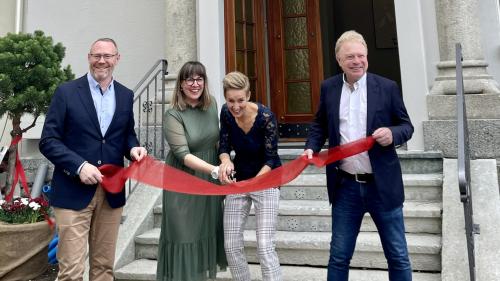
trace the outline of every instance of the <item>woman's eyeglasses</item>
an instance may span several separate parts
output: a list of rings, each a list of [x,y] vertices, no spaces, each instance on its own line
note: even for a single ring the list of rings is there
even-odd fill
[[[200,77],[196,78],[189,78],[185,79],[186,84],[189,86],[193,86],[196,81],[198,85],[200,85],[204,83],[204,78]]]

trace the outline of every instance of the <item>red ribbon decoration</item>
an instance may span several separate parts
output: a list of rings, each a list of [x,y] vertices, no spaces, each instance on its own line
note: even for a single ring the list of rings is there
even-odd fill
[[[260,176],[226,185],[219,185],[203,180],[185,172],[167,165],[160,161],[156,160],[150,156],[145,157],[139,162],[134,162],[128,167],[124,168],[119,166],[107,164],[100,167],[99,169],[104,176],[101,186],[107,191],[111,193],[119,193],[123,188],[127,179],[132,179],[148,185],[179,193],[202,195],[221,195],[245,193],[257,191],[269,188],[281,186],[291,181],[295,178],[311,163],[318,167],[322,167],[326,165],[368,150],[374,145],[375,141],[372,136],[332,148],[328,150],[316,153],[312,159],[307,159],[307,156],[303,155],[290,162],[286,163],[282,166]]]
[[[16,159],[14,176],[12,185],[9,194],[6,195],[6,201],[11,201],[13,197],[15,188],[20,178],[22,187],[23,187],[25,193],[31,200],[31,196],[28,188],[26,176],[19,156],[19,149],[17,149],[16,152]],[[17,145],[21,140],[23,138],[20,136],[16,136],[11,142],[10,147]]]
[[[27,195],[29,199],[32,199],[27,183],[27,181],[24,169],[20,160],[19,149],[16,149],[16,159],[14,176],[12,185],[9,194],[5,196],[6,201],[10,202],[12,201],[15,189],[20,178],[22,187],[24,191],[25,195]],[[53,220],[49,217],[47,213],[43,213],[44,217],[52,231],[54,228],[54,224]],[[12,139],[10,146],[16,145],[22,140],[22,136],[20,135]]]
[[[374,140],[372,136],[343,145],[338,146],[322,152],[315,154],[313,158],[309,160],[306,156],[301,156],[290,162],[261,176],[227,185],[219,185],[203,180],[185,172],[167,165],[160,161],[156,160],[149,156],[143,159],[139,162],[133,162],[129,167],[125,168],[113,165],[104,165],[99,168],[104,177],[103,181],[101,184],[108,192],[117,193],[121,191],[127,179],[132,179],[153,186],[174,192],[201,195],[224,195],[231,194],[246,193],[284,185],[295,178],[311,163],[318,167],[320,167],[357,154],[369,150],[374,144]]]

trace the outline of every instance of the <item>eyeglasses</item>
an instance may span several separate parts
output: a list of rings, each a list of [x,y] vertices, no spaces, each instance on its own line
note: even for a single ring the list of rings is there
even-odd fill
[[[200,77],[196,78],[189,78],[185,79],[186,84],[189,86],[193,86],[196,81],[198,85],[200,85],[204,83],[204,78]]]
[[[90,54],[90,55],[93,59],[97,61],[101,60],[101,58],[104,58],[104,60],[110,60],[119,54]]]

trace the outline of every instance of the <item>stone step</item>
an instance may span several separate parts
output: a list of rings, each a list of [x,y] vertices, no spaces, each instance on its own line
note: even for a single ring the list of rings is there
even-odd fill
[[[324,266],[327,262],[329,254],[329,246],[331,235],[329,232],[294,232],[278,231],[276,237],[276,248],[282,265],[301,265]],[[414,234],[410,233],[406,235],[413,269],[421,271],[441,271],[441,239],[440,235],[430,234]],[[388,268],[384,257],[378,233],[374,232],[361,232],[358,237],[355,254],[351,262],[352,267],[360,268],[381,269]],[[136,258],[157,259],[158,245],[160,231],[159,227],[154,229],[136,237]],[[256,236],[255,231],[247,230],[244,233],[245,247],[249,262],[257,263],[256,250]]]
[[[432,174],[436,173],[441,174],[443,173],[443,156],[442,152],[438,151],[411,151],[399,149],[397,151],[398,155],[401,165],[403,174]]]
[[[405,200],[418,200],[423,201],[425,200],[442,202],[442,192],[443,178],[442,174],[403,174],[403,178],[405,195]]]
[[[318,200],[327,201],[328,199],[326,184],[326,175],[310,174],[302,174],[280,189],[280,200]],[[405,187],[405,197],[407,201],[413,200],[420,201],[426,200],[435,202],[442,201],[442,183],[443,179],[441,174],[403,174],[403,180]]]
[[[282,200],[280,203],[277,230],[284,231],[306,232],[310,231],[331,232],[331,208],[328,202],[324,201],[310,200]],[[441,203],[433,202],[406,201],[403,209],[405,220],[405,230],[409,233],[430,233],[441,234],[441,212],[442,210]],[[366,214],[362,222],[361,231],[373,232],[378,230],[369,214]],[[256,229],[256,224],[253,207],[245,228],[250,229]]]
[[[115,271],[115,277],[117,281],[135,281],[156,280],[156,272],[157,264],[156,260],[139,259]],[[327,270],[323,267],[293,266],[281,266],[283,281],[324,281],[326,278]],[[373,270],[351,269],[349,273],[349,281],[383,281],[388,280],[387,271],[383,270]],[[412,277],[414,281],[441,281],[441,275],[438,273],[427,273],[413,272]],[[252,278],[251,281],[258,281],[262,280],[260,266],[256,264],[249,264]],[[225,272],[218,272],[216,280],[223,281],[229,281],[233,279],[228,268]]]
[[[280,263],[284,265],[306,265],[321,266],[327,264],[329,253],[329,248],[331,233],[327,232],[291,232],[277,231],[276,247],[280,259]],[[441,238],[439,235],[427,234],[407,234],[406,236],[413,270],[441,271]],[[387,264],[382,250],[378,233],[372,232],[361,232],[358,236],[355,253],[351,262],[351,266],[358,268],[381,269],[387,269]],[[245,245],[248,261],[256,263],[258,259],[256,255],[256,236],[255,231],[245,231],[244,235]]]
[[[331,207],[327,201],[309,200],[280,200],[279,215],[277,230],[284,231],[310,231],[331,232]],[[432,233],[441,234],[441,209],[442,211],[441,203],[436,202],[418,201],[406,201],[403,208],[406,232],[413,233]],[[377,230],[369,214],[366,214],[361,227],[361,231],[377,231]],[[154,211],[155,217],[154,221],[155,227],[161,227],[161,222],[162,208],[161,205],[155,207]],[[255,220],[253,207],[252,206],[251,214],[248,219],[246,229],[255,229]]]
[[[306,174],[304,173],[281,188],[281,199],[287,199],[291,200],[295,199],[314,200],[327,200],[328,196],[326,186],[326,176],[318,174]],[[405,196],[406,200],[421,200],[442,201],[442,174],[403,174],[403,180],[405,188]]]
[[[283,281],[322,281],[326,280],[327,273],[327,269],[323,267],[293,266],[288,266],[281,266]],[[349,270],[349,281],[384,281],[388,280],[388,272],[385,270],[352,269],[351,269]],[[413,272],[412,277],[412,281],[441,281],[441,274],[437,273],[423,273]],[[254,281],[261,281],[262,277],[260,265],[256,264],[250,264],[251,280]],[[216,280],[227,281],[233,280],[229,268],[227,271],[218,273]]]

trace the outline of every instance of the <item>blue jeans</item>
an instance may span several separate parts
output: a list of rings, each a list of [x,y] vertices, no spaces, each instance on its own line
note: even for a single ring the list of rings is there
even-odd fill
[[[408,253],[403,219],[402,206],[389,210],[384,209],[381,202],[378,198],[375,185],[372,183],[363,184],[347,178],[342,178],[336,193],[332,208],[332,239],[330,245],[330,256],[328,266],[328,281],[348,281],[349,265],[354,252],[356,241],[364,214],[368,212],[371,216],[378,230],[385,256],[388,262],[389,280],[394,281],[404,280],[405,281],[412,280],[412,273]]]

